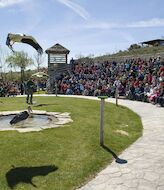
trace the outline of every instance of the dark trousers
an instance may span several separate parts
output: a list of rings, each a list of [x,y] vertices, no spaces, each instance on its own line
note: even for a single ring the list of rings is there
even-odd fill
[[[33,94],[27,94],[26,101],[26,103],[29,103],[29,98],[30,100],[30,104],[33,104],[32,100],[33,98]]]

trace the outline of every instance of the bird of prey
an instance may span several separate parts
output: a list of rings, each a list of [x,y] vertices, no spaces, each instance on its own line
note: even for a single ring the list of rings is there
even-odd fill
[[[12,47],[15,42],[21,43],[25,43],[30,45],[37,50],[38,53],[41,54],[43,53],[43,49],[42,48],[35,39],[31,36],[30,36],[23,34],[14,34],[10,33],[7,35],[6,44],[14,53],[13,47]]]

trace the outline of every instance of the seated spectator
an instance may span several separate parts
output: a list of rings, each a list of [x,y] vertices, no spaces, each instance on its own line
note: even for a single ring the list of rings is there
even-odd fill
[[[127,93],[127,98],[131,100],[135,100],[135,89],[133,85],[134,84],[131,84],[128,92]]]
[[[155,103],[155,100],[158,95],[159,95],[159,91],[157,87],[153,87],[150,89],[150,93],[148,95],[148,101],[151,103]]]
[[[164,107],[164,86],[161,85],[160,87],[159,94],[155,99],[155,103],[160,105],[160,106]]]
[[[144,89],[144,100],[142,101],[147,102],[148,102],[148,95],[150,92],[150,85],[147,83],[146,82]]]
[[[138,92],[135,94],[136,100],[140,101],[144,101],[144,88],[142,84],[140,83],[138,88]]]

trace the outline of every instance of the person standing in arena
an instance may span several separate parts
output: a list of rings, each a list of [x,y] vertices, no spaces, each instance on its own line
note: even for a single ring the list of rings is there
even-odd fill
[[[29,103],[29,99],[30,100],[30,104],[33,104],[33,95],[35,88],[35,84],[33,80],[31,79],[27,81],[26,88],[26,92],[27,96],[26,99],[26,103]]]

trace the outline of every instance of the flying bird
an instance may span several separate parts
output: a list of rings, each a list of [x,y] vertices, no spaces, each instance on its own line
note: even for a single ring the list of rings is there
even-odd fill
[[[35,49],[36,49],[39,54],[42,54],[43,53],[43,49],[42,48],[35,39],[31,36],[30,36],[23,34],[14,34],[10,33],[7,35],[6,44],[14,53],[13,46],[13,44],[16,42],[21,43],[25,43],[30,45]]]

